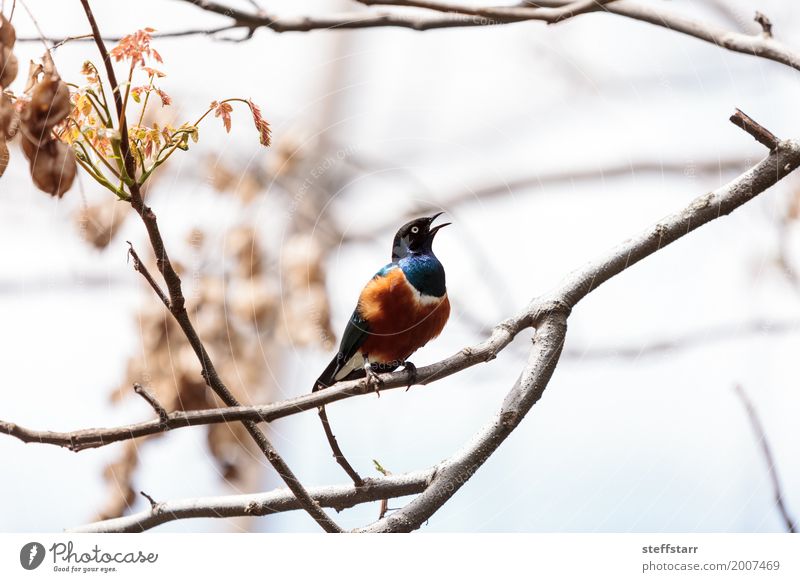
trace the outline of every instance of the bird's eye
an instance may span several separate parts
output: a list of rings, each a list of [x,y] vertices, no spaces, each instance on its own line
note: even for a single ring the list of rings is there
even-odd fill
[[[414,234],[417,234],[419,231],[419,227],[415,226],[411,228],[411,232]]]

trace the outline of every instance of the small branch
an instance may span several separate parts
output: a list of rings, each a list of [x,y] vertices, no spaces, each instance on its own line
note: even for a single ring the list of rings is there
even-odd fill
[[[388,498],[380,500],[379,515],[378,519],[382,519],[387,513],[389,508],[388,505]],[[373,459],[373,463],[377,471],[385,477],[391,476],[392,472],[384,468],[378,460]]]
[[[154,513],[158,511],[159,509],[159,505],[150,495],[143,491],[139,491],[140,495],[141,495],[147,499],[150,504],[151,508],[151,512]]]
[[[133,387],[135,392],[143,398],[154,410],[158,416],[161,422],[161,425],[166,425],[169,420],[169,415],[165,408],[161,405],[152,393],[138,383],[135,383]]]
[[[742,111],[737,108],[735,113],[730,117],[730,121],[745,131],[756,139],[760,143],[765,146],[771,151],[777,148],[779,141],[777,137],[768,130],[756,122]]]
[[[318,413],[320,419],[327,439],[335,460],[353,481],[354,484],[357,488],[363,484],[363,480],[358,473],[350,464],[344,455],[333,432],[329,422],[325,406],[319,406]]]
[[[749,398],[741,385],[734,385],[734,391],[742,403],[746,411],[755,436],[761,449],[762,454],[766,463],[772,485],[775,504],[785,524],[786,528],[789,533],[797,533],[797,527],[785,506],[784,497],[777,472],[776,466],[766,434],[762,424],[753,404]]]
[[[763,36],[768,38],[772,38],[772,24],[768,17],[767,17],[762,13],[756,10],[754,20],[761,26],[762,30]]]
[[[190,29],[174,31],[155,32],[151,33],[151,37],[160,39],[169,38],[176,38],[199,35],[206,36],[212,36],[218,33],[237,29],[241,27],[234,25],[229,25],[212,28]],[[88,35],[80,35],[61,37],[49,37],[45,36],[44,40],[53,44],[53,50],[68,43],[75,42],[85,42],[94,40],[94,36],[90,34]],[[25,43],[42,41],[42,37],[34,37],[27,36],[23,37],[18,37],[15,41]],[[122,40],[123,36],[109,36],[103,35],[103,41],[116,43]],[[217,40],[233,40],[225,38],[217,38]]]
[[[131,241],[126,241],[129,246],[128,256],[133,260],[133,268],[142,275],[168,310],[170,309],[170,301],[169,299],[149,272],[140,259],[133,247]]]

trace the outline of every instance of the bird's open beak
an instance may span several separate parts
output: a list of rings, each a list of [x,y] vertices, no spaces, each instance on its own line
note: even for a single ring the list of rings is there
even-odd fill
[[[429,232],[429,238],[433,238],[438,231],[442,228],[453,223],[444,223],[433,228]],[[440,216],[444,212],[439,212],[428,219],[431,224],[438,216]]]

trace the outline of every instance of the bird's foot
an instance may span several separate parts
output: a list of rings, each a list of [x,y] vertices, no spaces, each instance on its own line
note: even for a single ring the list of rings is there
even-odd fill
[[[380,397],[380,388],[383,386],[384,382],[373,369],[369,363],[366,363],[364,367],[366,378],[366,382],[368,389],[370,386],[374,390],[378,397]]]
[[[407,361],[402,362],[404,370],[409,373],[409,382],[407,386],[406,391],[408,391],[417,381],[418,376],[417,373],[417,368],[411,361]]]

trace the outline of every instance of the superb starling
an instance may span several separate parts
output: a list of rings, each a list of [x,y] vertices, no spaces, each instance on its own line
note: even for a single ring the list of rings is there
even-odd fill
[[[376,373],[393,371],[401,365],[410,371],[412,383],[416,376],[416,369],[407,359],[418,349],[440,334],[449,317],[450,307],[446,289],[444,268],[432,250],[433,239],[439,230],[451,223],[445,223],[431,228],[432,223],[441,213],[434,216],[416,219],[402,226],[394,237],[391,262],[378,271],[361,292],[358,303],[344,331],[338,352],[314,384],[314,391],[326,388],[338,381],[365,377],[378,389],[379,383]],[[361,479],[344,458],[330,429],[324,407],[320,407],[320,415],[335,457],[357,484],[361,484]]]

